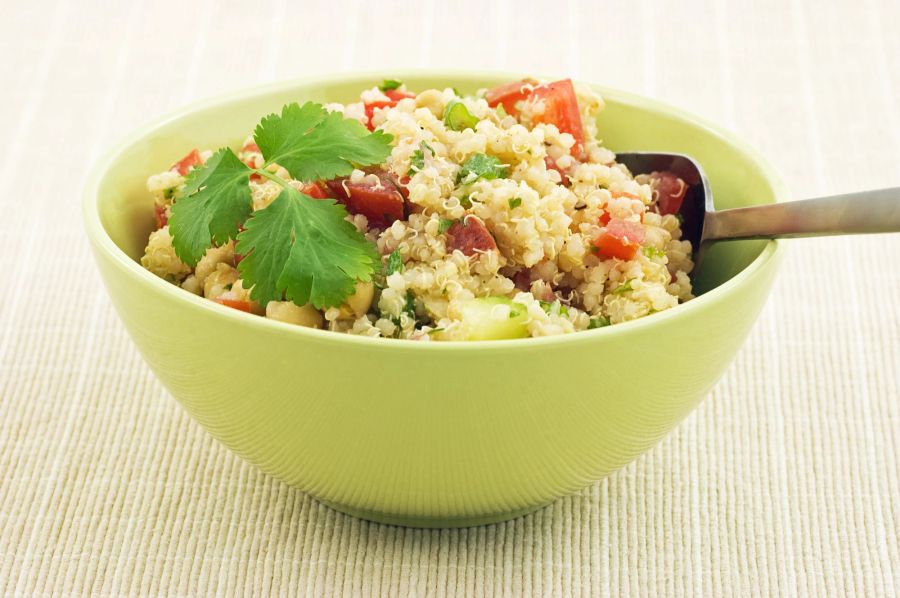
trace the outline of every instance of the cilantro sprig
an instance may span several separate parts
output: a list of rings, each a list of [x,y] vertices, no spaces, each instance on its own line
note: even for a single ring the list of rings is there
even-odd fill
[[[479,153],[471,155],[462,165],[457,175],[456,183],[470,183],[480,179],[487,180],[501,178],[506,178],[508,175],[508,168],[497,157]]]
[[[219,149],[207,163],[191,171],[181,192],[172,207],[169,225],[176,254],[187,264],[195,266],[210,246],[237,240],[236,251],[245,256],[237,267],[247,287],[252,285],[251,298],[263,304],[284,298],[300,305],[310,303],[319,308],[340,305],[354,291],[356,280],[369,281],[379,261],[377,250],[346,218],[346,208],[332,199],[315,199],[301,192],[268,170],[273,163],[285,168],[293,179],[305,182],[349,175],[354,168],[382,163],[390,153],[391,136],[382,132],[370,133],[358,122],[327,111],[319,104],[308,102],[302,105],[292,103],[284,106],[280,114],[268,114],[256,127],[254,138],[266,162],[259,168],[251,168],[240,161],[230,148]],[[253,212],[249,179],[253,173],[278,183],[283,190],[267,208]]]
[[[383,92],[391,90],[396,90],[402,85],[401,81],[393,79],[384,79],[382,84],[378,86],[378,89]]]

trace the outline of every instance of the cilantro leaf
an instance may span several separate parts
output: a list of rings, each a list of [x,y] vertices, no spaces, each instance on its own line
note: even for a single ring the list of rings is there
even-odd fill
[[[655,247],[650,246],[646,246],[642,248],[642,252],[647,258],[660,257],[664,257],[666,256],[665,252]]]
[[[393,79],[384,79],[382,84],[378,86],[378,89],[383,92],[385,91],[398,89],[402,85],[401,81]]]
[[[420,144],[419,149],[415,150],[411,156],[411,166],[408,172],[408,176],[411,176],[425,168],[424,167],[425,150],[431,152],[432,158],[435,154],[434,150],[427,142],[423,141]]]
[[[374,246],[361,235],[352,224],[344,219],[347,215],[345,208],[331,199],[315,200],[288,185],[268,208],[257,211],[247,220],[244,231],[239,234],[236,250],[245,256],[238,267],[243,278],[254,284],[250,297],[263,304],[283,297],[299,305],[310,303],[318,309],[339,305],[353,292],[357,280],[369,281],[379,258]]]
[[[236,237],[239,227],[252,211],[252,200],[249,185],[249,178],[252,170],[237,158],[232,150],[225,148],[217,152],[202,166],[192,169],[188,175],[181,197],[172,205],[169,223],[176,255],[185,263],[194,267],[213,243],[221,245]]]
[[[285,168],[293,178],[303,181],[326,180],[350,174],[355,166],[367,166],[382,163],[390,155],[392,136],[381,131],[370,132],[358,121],[344,118],[339,112],[327,112],[322,105],[310,101],[301,106],[295,102],[284,106],[280,115],[271,114],[262,119],[255,131],[254,138],[268,164],[276,163]]]
[[[447,232],[448,229],[452,227],[456,220],[450,219],[441,218],[439,222],[439,226],[438,230],[439,234],[443,234]]]
[[[566,306],[561,304],[560,300],[555,300],[550,302],[539,300],[540,307],[549,315],[555,313],[562,316],[568,317],[568,310]]]
[[[625,293],[634,291],[634,288],[632,287],[632,283],[634,279],[628,279],[625,283],[620,285],[611,291],[613,295],[621,295]]]
[[[611,323],[609,318],[601,315],[589,319],[588,329],[594,329],[609,326]]]
[[[509,205],[510,209],[514,209],[522,204],[522,200],[520,197],[517,197],[509,199]]]
[[[388,276],[398,272],[402,272],[404,267],[402,255],[400,254],[399,250],[394,250],[389,256],[386,265],[385,275]]]
[[[479,179],[483,179],[487,180],[491,179],[504,178],[508,177],[508,168],[496,157],[479,153],[471,156],[465,161],[457,175],[457,184],[464,182],[470,183]]]

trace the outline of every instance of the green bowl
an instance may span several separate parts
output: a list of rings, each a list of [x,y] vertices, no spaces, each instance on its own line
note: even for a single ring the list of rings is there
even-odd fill
[[[137,263],[154,222],[152,200],[144,188],[147,175],[163,170],[193,147],[237,146],[261,117],[290,101],[350,101],[382,78],[380,73],[311,79],[265,87],[188,107],[131,135],[96,166],[83,196],[86,227],[102,277],[119,315],[151,369],[188,412],[226,446],[265,471],[341,511],[380,522],[427,527],[468,526],[513,518],[574,492],[620,468],[653,446],[698,404],[729,365],[762,308],[782,254],[777,242],[754,241],[720,244],[709,255],[697,286],[704,294],[674,309],[616,326],[557,337],[462,343],[424,343],[367,338],[298,327],[239,312],[193,295],[152,275]],[[726,131],[659,102],[597,86],[608,104],[600,118],[601,137],[612,150],[675,150],[696,157],[708,174],[719,209],[783,200],[788,193],[775,172],[755,151]],[[467,93],[521,76],[517,74],[397,73],[412,89],[454,86]]]

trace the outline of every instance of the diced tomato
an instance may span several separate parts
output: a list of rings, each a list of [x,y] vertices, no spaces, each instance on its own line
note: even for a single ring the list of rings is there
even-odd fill
[[[571,134],[575,140],[575,144],[571,149],[572,156],[581,157],[585,139],[581,117],[573,84],[571,78],[536,86],[531,95],[531,102],[542,102],[542,112],[533,114],[532,119],[534,123],[554,124],[562,132]]]
[[[381,108],[392,107],[396,105],[396,101],[375,101],[377,102],[365,103],[364,108],[367,119],[366,125],[369,130],[374,130],[375,127],[372,121],[374,114],[374,110],[377,108]]]
[[[329,197],[328,193],[324,187],[320,183],[316,182],[312,182],[306,184],[301,190],[301,192],[307,195],[316,199],[325,199]]]
[[[350,213],[365,215],[370,225],[385,227],[397,220],[403,219],[405,204],[403,196],[396,182],[388,173],[379,170],[369,173],[378,175],[379,183],[375,184],[367,180],[359,183],[353,183],[346,177],[330,180],[325,183],[332,196],[345,205]]]
[[[402,91],[398,89],[391,89],[383,92],[388,98],[394,102],[398,102],[403,99],[410,98],[415,98],[417,94],[410,92],[406,91]]]
[[[571,183],[571,179],[567,171],[559,166],[555,160],[549,156],[545,157],[545,165],[548,170],[554,170],[558,172],[561,176],[561,183],[565,186],[569,186]]]
[[[608,258],[618,258],[624,260],[633,259],[644,240],[645,234],[643,226],[637,223],[620,219],[612,219],[594,242],[597,252],[602,256]]]
[[[460,250],[463,254],[470,256],[478,252],[488,251],[497,248],[496,242],[482,221],[475,217],[467,216],[460,220],[454,222],[445,233],[447,238],[446,245],[451,250]]]
[[[658,210],[662,214],[676,214],[679,210],[689,187],[683,180],[672,173],[667,171],[651,173],[650,177]]]
[[[202,160],[199,151],[195,148],[183,158],[171,166],[170,170],[178,172],[181,176],[187,175],[191,168],[202,163]]]
[[[610,191],[613,198],[627,197],[627,198],[636,200],[640,200],[640,197],[637,195],[632,193],[617,191]]]
[[[393,89],[395,90],[387,90],[383,93],[390,99],[386,101],[382,100],[363,104],[367,120],[366,125],[369,130],[374,130],[374,125],[372,119],[376,108],[386,108],[396,106],[400,100],[408,98],[415,98],[416,94],[409,92]]]
[[[524,269],[517,272],[513,277],[513,281],[516,288],[522,291],[529,291],[531,286],[531,279],[530,270]]]
[[[600,216],[598,219],[601,226],[607,226],[611,220],[611,216],[609,212],[608,211],[604,211]]]
[[[167,225],[168,218],[166,206],[163,206],[159,204],[154,204],[155,217],[157,230]]]
[[[247,301],[230,299],[222,298],[217,298],[212,300],[227,307],[228,307],[249,313],[252,313],[252,306],[251,302]]]
[[[531,94],[534,86],[538,85],[538,81],[528,78],[519,81],[508,83],[495,87],[487,91],[485,98],[491,108],[499,105],[503,105],[504,110],[509,114],[514,116],[518,114],[516,107],[517,103],[528,98]]]
[[[243,153],[249,152],[256,153],[260,153],[260,149],[253,139],[242,145],[240,152]],[[246,158],[242,160],[246,165],[252,168],[256,168],[255,157],[253,158]],[[264,177],[253,172],[250,176],[250,180],[256,182],[262,181]]]

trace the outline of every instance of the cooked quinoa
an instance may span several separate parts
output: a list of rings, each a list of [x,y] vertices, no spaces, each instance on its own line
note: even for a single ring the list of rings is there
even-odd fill
[[[686,185],[667,172],[634,177],[597,138],[597,121],[604,103],[594,91],[565,80],[548,84],[528,80],[462,97],[453,89],[427,89],[414,94],[403,86],[382,91],[378,86],[362,91],[358,102],[326,105],[326,109],[392,135],[390,155],[379,168],[355,169],[349,177],[309,184],[293,180],[285,168],[270,166],[271,172],[312,197],[334,197],[348,207],[347,219],[378,249],[383,265],[370,282],[359,282],[344,304],[320,310],[286,301],[255,302],[241,277],[234,241],[211,247],[193,269],[177,257],[167,221],[191,168],[208,160],[211,152],[194,152],[167,171],[149,177],[147,186],[155,201],[158,227],[150,236],[141,264],[153,273],[197,295],[275,320],[358,335],[428,341],[557,335],[619,323],[669,309],[691,298],[691,246],[681,235],[676,211]],[[274,181],[253,175],[250,182],[253,210],[265,209],[282,190]],[[265,161],[251,136],[236,155],[250,167],[260,167]],[[575,90],[567,114],[564,103],[569,88]]]

